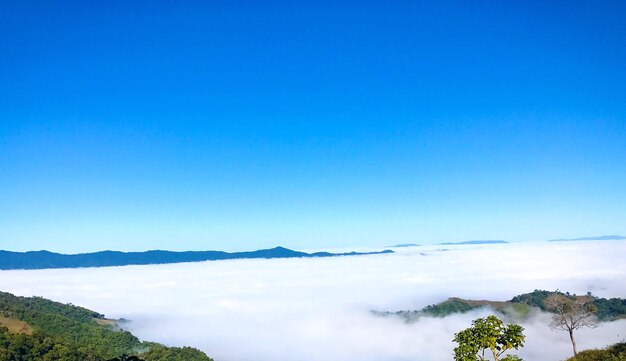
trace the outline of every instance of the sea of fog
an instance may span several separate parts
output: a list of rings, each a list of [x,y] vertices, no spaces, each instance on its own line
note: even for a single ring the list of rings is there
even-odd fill
[[[440,318],[423,317],[417,323],[407,324],[397,318],[375,317],[370,311],[419,309],[429,304],[440,302],[451,296],[476,299],[507,300],[518,294],[540,289],[569,291],[580,295],[590,291],[600,297],[626,297],[626,241],[599,242],[553,242],[458,246],[426,246],[396,249],[396,254],[302,259],[236,260],[160,265],[0,272],[0,290],[24,296],[36,295],[93,309],[109,317],[130,319],[126,327],[140,338],[175,346],[189,345],[201,349],[218,361],[337,360],[381,361],[452,360],[453,334],[471,325],[471,320],[490,313],[484,310]],[[526,347],[517,353],[527,361],[560,360],[570,356],[571,348],[566,332],[550,330],[548,314],[538,314],[523,322],[527,337]],[[626,339],[626,319],[577,332],[579,349],[604,346]]]

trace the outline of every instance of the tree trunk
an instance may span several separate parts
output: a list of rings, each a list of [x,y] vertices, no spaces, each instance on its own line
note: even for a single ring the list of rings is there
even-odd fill
[[[492,350],[493,355],[494,359],[494,361],[498,361],[498,356],[496,352],[497,351]]]
[[[576,347],[576,343],[573,336],[573,330],[569,330],[569,334],[571,341],[573,349],[574,355],[575,357],[577,354]]]

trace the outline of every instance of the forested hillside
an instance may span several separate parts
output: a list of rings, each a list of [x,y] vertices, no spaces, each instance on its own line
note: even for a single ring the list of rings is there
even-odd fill
[[[452,297],[445,301],[440,303],[427,306],[420,310],[414,310],[391,312],[373,312],[382,316],[394,314],[403,317],[407,322],[411,322],[422,316],[444,317],[454,313],[463,313],[481,307],[489,307],[497,311],[504,313],[515,313],[516,316],[525,316],[530,312],[530,308],[534,307],[547,312],[553,312],[545,303],[550,295],[559,295],[574,298],[578,298],[589,304],[594,306],[595,311],[595,315],[599,321],[611,321],[622,318],[626,318],[626,299],[618,298],[612,298],[608,299],[596,297],[591,294],[581,295],[573,295],[568,292],[536,290],[535,291],[515,296],[510,301],[470,300]]]
[[[8,293],[0,292],[0,361],[25,361],[36,360],[79,361],[122,360],[132,356],[137,356],[130,359],[149,361],[165,360],[170,361],[212,361],[209,357],[199,350],[190,347],[172,348],[149,342],[143,342],[129,332],[119,329],[114,321],[105,319],[104,315],[81,307],[54,302],[40,297],[18,297]]]

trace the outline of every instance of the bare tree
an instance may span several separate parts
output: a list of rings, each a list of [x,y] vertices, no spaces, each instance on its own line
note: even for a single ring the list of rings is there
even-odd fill
[[[545,303],[548,309],[554,313],[551,324],[552,328],[560,330],[568,331],[572,345],[574,354],[576,357],[576,343],[573,334],[575,330],[585,327],[593,328],[597,327],[597,319],[595,315],[596,307],[590,303],[590,297],[571,296],[560,294],[553,294],[546,299]]]

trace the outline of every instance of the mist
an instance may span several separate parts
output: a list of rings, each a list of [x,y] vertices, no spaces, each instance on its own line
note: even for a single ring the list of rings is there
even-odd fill
[[[40,296],[93,309],[111,318],[125,318],[131,321],[124,326],[140,338],[173,346],[191,346],[199,348],[218,361],[321,360],[399,361],[406,360],[451,360],[454,346],[452,334],[470,326],[473,319],[491,314],[488,308],[441,318],[421,317],[418,322],[408,324],[398,317],[379,317],[372,315],[371,310],[385,311],[412,310],[443,301],[452,296],[475,299],[507,300],[518,294],[540,289],[568,291],[581,295],[589,291],[599,297],[626,297],[626,241],[599,242],[527,243],[469,246],[427,246],[399,249],[393,254],[324,258],[216,261],[162,265],[0,272],[0,290],[24,296]],[[572,354],[567,333],[549,329],[549,315],[539,312],[521,323],[526,329],[526,346],[516,353],[527,360],[563,360]],[[626,339],[626,319],[576,332],[579,350],[605,346]]]

